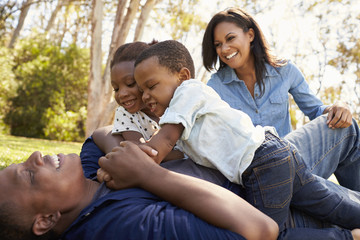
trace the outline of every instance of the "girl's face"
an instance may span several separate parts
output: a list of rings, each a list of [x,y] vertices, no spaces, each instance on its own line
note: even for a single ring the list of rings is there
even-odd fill
[[[113,66],[111,70],[111,83],[115,93],[115,99],[119,105],[125,108],[128,112],[133,113],[142,110],[145,106],[142,100],[142,95],[138,88],[133,75],[134,73],[134,61],[128,61],[126,62],[121,62]]]
[[[252,58],[250,51],[250,45],[254,38],[254,33],[253,29],[249,29],[249,31],[245,33],[242,28],[238,27],[235,23],[227,22],[221,22],[215,27],[214,32],[214,44],[217,54],[221,60],[230,67],[234,69],[240,69],[246,67],[246,66]]]

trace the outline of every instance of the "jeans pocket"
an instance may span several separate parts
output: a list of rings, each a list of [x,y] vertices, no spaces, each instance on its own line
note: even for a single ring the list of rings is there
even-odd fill
[[[258,185],[258,189],[260,190],[261,197],[264,207],[271,208],[282,208],[289,204],[291,200],[293,192],[293,182],[295,171],[293,163],[290,156],[286,156],[286,157],[274,162],[269,163],[255,168],[253,170]]]

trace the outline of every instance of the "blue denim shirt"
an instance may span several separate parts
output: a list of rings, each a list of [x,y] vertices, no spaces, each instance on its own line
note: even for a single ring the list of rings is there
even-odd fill
[[[291,126],[289,108],[289,93],[291,94],[302,112],[312,120],[322,114],[326,107],[321,101],[310,89],[303,75],[297,67],[290,61],[284,66],[276,69],[268,64],[266,64],[266,72],[264,81],[265,85],[265,90],[261,96],[260,87],[255,83],[254,98],[251,95],[243,81],[239,80],[234,70],[227,66],[212,75],[207,84],[213,88],[220,96],[224,100],[232,107],[240,110],[248,114],[252,120],[254,125],[269,126],[274,126],[281,137],[286,135],[292,130]]]

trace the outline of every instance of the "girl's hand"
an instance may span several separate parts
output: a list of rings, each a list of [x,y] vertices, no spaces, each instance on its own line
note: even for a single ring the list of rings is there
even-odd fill
[[[100,167],[97,171],[97,179],[100,183],[105,182],[107,182],[111,180],[112,179],[110,175],[105,170],[101,168]]]

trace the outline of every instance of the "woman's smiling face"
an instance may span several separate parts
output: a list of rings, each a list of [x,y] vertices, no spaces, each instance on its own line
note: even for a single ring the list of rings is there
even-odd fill
[[[229,22],[221,22],[215,27],[214,32],[214,44],[217,54],[222,62],[226,64],[230,67],[234,69],[240,68],[246,65],[251,58],[250,45],[254,38],[254,34],[253,29],[248,29],[250,31],[244,32],[242,28],[238,27],[235,23]]]

